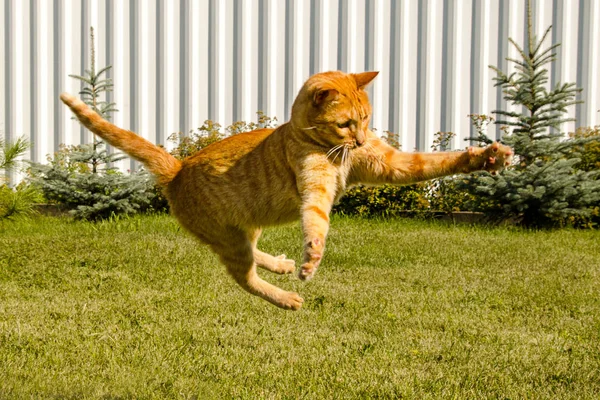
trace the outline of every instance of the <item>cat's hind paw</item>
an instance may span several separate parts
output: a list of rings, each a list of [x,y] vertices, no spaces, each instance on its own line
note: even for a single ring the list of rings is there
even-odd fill
[[[285,254],[283,254],[276,257],[275,258],[277,261],[273,270],[273,272],[281,274],[285,274],[292,273],[295,271],[295,261],[291,259],[287,259]]]
[[[296,293],[292,292],[285,292],[285,296],[281,297],[276,304],[279,307],[283,309],[295,311],[301,308],[304,301],[305,300]]]
[[[295,261],[291,259],[287,259],[285,255],[280,255],[276,257],[270,255],[255,249],[254,257],[256,262],[258,266],[272,272],[279,274],[286,274],[291,273],[295,271]]]

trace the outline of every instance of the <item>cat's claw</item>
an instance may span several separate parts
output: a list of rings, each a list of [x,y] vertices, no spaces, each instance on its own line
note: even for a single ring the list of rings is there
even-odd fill
[[[484,148],[472,147],[468,149],[469,154],[472,158],[474,160],[473,169],[482,169],[487,171],[494,175],[495,175],[500,171],[511,164],[514,152],[510,147],[503,145],[498,142],[496,142]]]
[[[311,279],[312,279],[316,271],[317,267],[318,266],[313,263],[308,262],[310,263],[307,263],[303,264],[298,276],[300,280],[307,281]]]

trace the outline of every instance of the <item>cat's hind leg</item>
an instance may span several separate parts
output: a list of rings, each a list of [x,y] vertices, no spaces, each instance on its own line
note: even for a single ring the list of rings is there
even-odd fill
[[[280,274],[287,274],[295,271],[295,260],[287,259],[285,255],[273,256],[258,250],[257,245],[258,239],[261,233],[261,229],[257,229],[249,234],[253,249],[254,260],[257,265],[258,266],[269,271]]]
[[[228,233],[228,240],[217,245],[212,246],[215,251],[220,257],[222,263],[226,266],[229,273],[243,289],[254,295],[258,296],[283,309],[297,310],[302,306],[303,300],[297,293],[285,291],[265,281],[259,277],[256,271],[257,264],[254,261],[253,245],[245,233],[233,228]]]
[[[273,256],[267,253],[265,253],[255,248],[253,251],[256,264],[260,267],[269,271],[279,274],[286,274],[291,273],[295,271],[295,260],[287,259],[285,255]]]

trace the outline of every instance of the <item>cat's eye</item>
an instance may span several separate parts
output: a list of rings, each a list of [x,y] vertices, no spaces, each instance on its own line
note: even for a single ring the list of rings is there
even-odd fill
[[[351,120],[349,120],[343,123],[338,123],[337,125],[340,129],[347,128],[351,125]]]

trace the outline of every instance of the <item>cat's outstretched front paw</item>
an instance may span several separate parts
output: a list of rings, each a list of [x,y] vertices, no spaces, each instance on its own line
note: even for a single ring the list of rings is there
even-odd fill
[[[498,142],[495,142],[485,148],[470,147],[468,150],[469,155],[471,159],[471,164],[475,170],[484,170],[489,172],[494,175],[511,164],[514,152],[510,147],[503,145]]]

